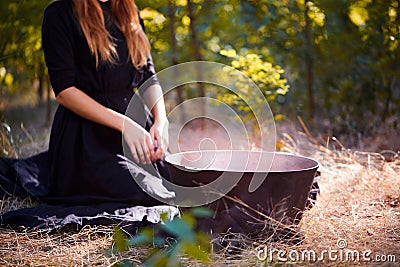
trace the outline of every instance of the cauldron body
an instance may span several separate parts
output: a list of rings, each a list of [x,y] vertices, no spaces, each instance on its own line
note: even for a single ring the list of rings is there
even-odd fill
[[[214,222],[214,231],[222,232],[229,228],[235,228],[239,231],[249,233],[265,228],[266,224],[272,221],[279,224],[288,225],[299,224],[318,166],[318,162],[308,158],[291,154],[255,151],[234,151],[218,150],[216,151],[193,151],[167,155],[166,160],[172,180],[175,184],[190,187],[199,186],[199,184],[209,184],[222,175],[236,177],[240,174],[240,179],[234,187],[223,197],[207,205],[211,209],[215,211]],[[258,188],[252,192],[248,190],[255,173],[258,176],[265,176],[264,180]]]

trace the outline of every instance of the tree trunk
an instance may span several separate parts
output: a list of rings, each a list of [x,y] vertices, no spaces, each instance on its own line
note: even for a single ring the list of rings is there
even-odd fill
[[[381,117],[381,121],[384,122],[390,114],[390,104],[392,100],[392,96],[394,89],[396,85],[396,79],[394,76],[390,84],[391,85],[386,85],[387,89],[387,95],[385,100],[384,107]],[[383,84],[385,84],[384,81]]]
[[[195,18],[193,10],[193,5],[192,0],[187,0],[188,15],[190,19],[190,36],[194,52],[195,60],[197,61],[201,61],[203,60],[200,49],[200,46],[196,29]],[[205,89],[204,84],[203,82],[199,82],[198,84],[199,92],[199,96],[204,98],[205,94]],[[197,72],[197,79],[198,81],[202,81],[203,80],[203,76],[202,69],[198,67]],[[204,117],[206,112],[205,111],[205,107],[203,104],[201,112],[201,116]],[[201,126],[204,129],[205,126],[203,122]]]
[[[171,60],[173,65],[175,65],[177,64],[177,60],[176,55],[177,47],[175,35],[175,18],[174,14],[175,8],[173,5],[172,0],[168,0],[168,8],[169,26],[169,30],[171,46],[172,53]]]
[[[175,7],[172,2],[172,0],[168,0],[168,6],[169,28],[170,39],[171,49],[171,64],[174,65],[178,64],[177,55],[177,48],[175,28],[175,17],[174,13],[175,11]],[[183,98],[183,87],[179,87],[175,89],[176,93],[175,105],[178,105],[184,101]],[[182,124],[185,120],[185,112],[181,112],[180,117],[181,122]],[[175,71],[173,73],[174,77],[172,78],[174,79],[180,74]]]
[[[305,50],[306,50],[305,56],[306,74],[306,81],[308,101],[308,107],[309,115],[312,121],[314,114],[315,105],[314,101],[313,68],[312,45],[313,47],[312,35],[311,22],[308,14],[309,10],[309,0],[305,0],[305,8],[304,12],[305,20],[305,38],[306,46]]]
[[[199,40],[198,41],[198,36],[195,24],[195,19],[193,11],[193,5],[191,0],[188,0],[187,3],[188,11],[188,15],[190,19],[190,36],[193,48],[194,55],[196,61],[202,61],[203,59],[201,54]],[[199,94],[201,97],[205,96],[205,91],[204,87],[202,83],[199,83]],[[200,69],[198,72],[198,79],[202,81],[202,72]]]

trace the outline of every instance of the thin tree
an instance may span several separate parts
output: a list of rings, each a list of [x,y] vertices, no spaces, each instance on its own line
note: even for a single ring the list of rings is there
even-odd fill
[[[175,6],[173,2],[173,0],[168,0],[168,8],[169,28],[169,32],[171,48],[171,61],[172,65],[174,65],[178,64],[177,55],[177,44],[176,40],[175,23]],[[183,102],[183,87],[179,87],[175,89],[177,98],[175,102],[176,106],[177,105]],[[185,119],[185,112],[181,112],[180,117],[182,123]],[[176,68],[173,74],[174,75],[173,79],[179,75],[180,74],[176,73]]]
[[[193,46],[193,50],[196,62],[197,61],[203,61],[203,58],[201,54],[199,41],[198,36],[196,29],[195,18],[193,10],[193,5],[192,0],[187,0],[188,16],[190,19],[190,38]],[[204,98],[205,94],[205,90],[204,83],[200,82],[198,84],[199,92],[199,96]],[[202,73],[202,69],[199,67],[197,70],[197,77],[199,81],[202,81],[203,74]],[[205,106],[202,106],[201,115],[204,116],[205,114]],[[201,127],[203,128],[205,127],[204,122],[202,119]]]
[[[306,76],[306,81],[308,100],[308,107],[309,115],[311,119],[314,117],[314,112],[315,106],[314,101],[313,78],[314,80],[313,73],[313,63],[312,48],[313,44],[312,39],[312,34],[311,23],[310,18],[308,13],[309,11],[309,0],[305,0],[305,8],[304,12],[305,22],[305,54]]]

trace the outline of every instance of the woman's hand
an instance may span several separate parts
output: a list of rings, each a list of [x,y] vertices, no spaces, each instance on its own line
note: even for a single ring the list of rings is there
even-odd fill
[[[94,99],[75,87],[69,87],[58,94],[56,98],[57,102],[84,118],[106,126],[122,132],[124,139],[131,151],[134,160],[138,163],[148,164],[163,157],[168,146],[168,122],[165,115],[165,110],[163,101],[159,100],[152,110],[155,122],[151,128],[149,133],[142,127],[131,119],[98,103]],[[160,91],[160,88],[156,86],[153,91],[157,92]],[[155,142],[157,142],[157,148],[155,149]],[[151,98],[155,97],[150,94]]]
[[[153,84],[145,91],[143,95],[143,99],[148,108],[150,109],[154,119],[154,123],[150,129],[150,134],[152,139],[156,146],[153,157],[151,160],[154,161],[161,159],[165,154],[167,150],[168,146],[168,122],[166,114],[165,106],[163,98],[163,93],[160,84]]]
[[[152,158],[151,159],[153,162],[162,158],[167,150],[169,142],[168,131],[168,127],[169,123],[167,119],[165,118],[162,120],[156,120],[150,129],[150,135],[154,144],[156,144],[155,150]]]
[[[124,139],[131,151],[134,160],[138,163],[147,164],[151,164],[155,156],[153,139],[149,132],[148,132],[142,127],[131,119],[127,117],[124,122],[123,132]]]

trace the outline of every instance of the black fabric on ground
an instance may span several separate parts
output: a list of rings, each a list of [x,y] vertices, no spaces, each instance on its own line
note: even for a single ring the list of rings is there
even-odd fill
[[[43,152],[29,158],[21,160],[22,159],[0,158],[0,196],[8,195],[10,196],[25,197],[32,196],[38,198],[40,198],[47,195],[49,186],[48,163],[48,152]]]
[[[179,214],[178,208],[164,205],[158,205],[150,207],[140,206],[133,203],[126,203],[110,202],[100,203],[90,204],[79,204],[73,205],[57,204],[59,205],[42,204],[33,207],[15,210],[7,212],[0,216],[0,221],[1,227],[10,227],[14,229],[34,228],[46,231],[50,231],[60,229],[66,226],[73,225],[79,226],[92,225],[129,224],[129,227],[134,230],[139,227],[146,226],[158,223],[160,219],[160,214],[168,213],[171,219]],[[47,162],[48,160],[48,153],[44,152],[25,159],[0,158],[0,196],[4,198],[8,196],[15,196],[23,198],[29,196],[35,200],[42,201],[48,192],[49,179]]]
[[[132,207],[122,203],[102,203],[102,204],[79,206],[65,206],[59,205],[55,206],[44,204],[30,208],[21,209],[8,212],[1,217],[2,225],[16,229],[31,228],[35,228],[47,231],[53,231],[71,225],[81,226],[88,225],[110,225],[117,224],[128,225],[132,228],[137,228],[154,224],[160,222],[160,214],[164,213],[168,213],[171,219],[179,214],[179,210],[171,206],[158,206],[150,207],[136,206]]]

